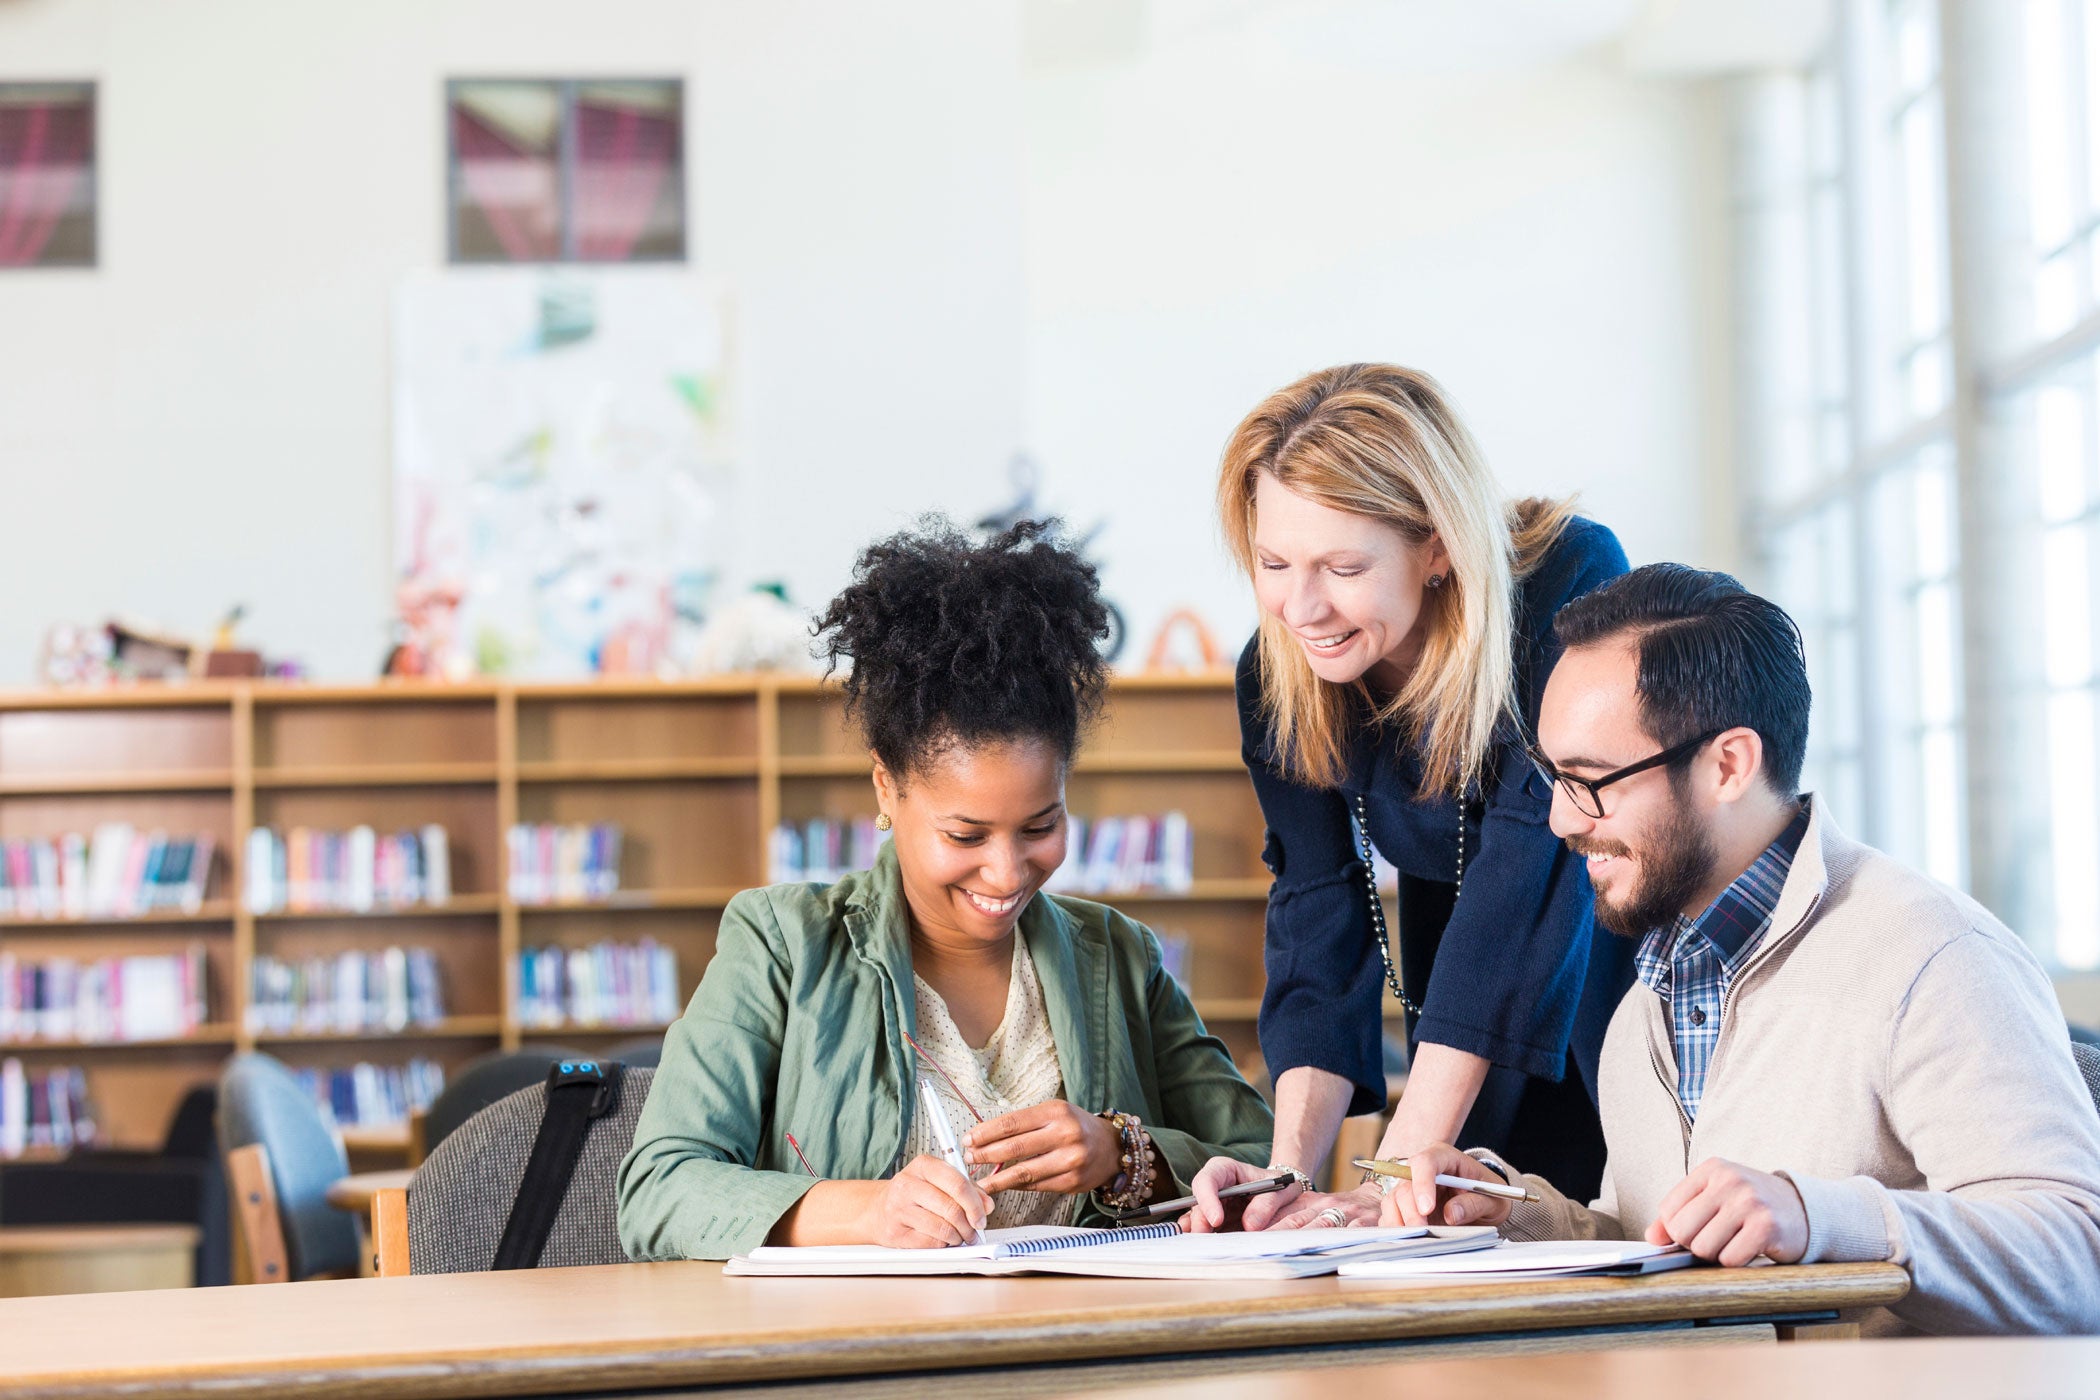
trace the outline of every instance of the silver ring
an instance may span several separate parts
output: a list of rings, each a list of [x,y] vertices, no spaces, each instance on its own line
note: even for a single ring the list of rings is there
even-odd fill
[[[1338,1228],[1347,1225],[1347,1218],[1344,1212],[1338,1207],[1331,1206],[1322,1210],[1316,1218]]]

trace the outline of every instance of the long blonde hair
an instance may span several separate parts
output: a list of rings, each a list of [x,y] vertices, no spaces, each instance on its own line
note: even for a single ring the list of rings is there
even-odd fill
[[[1514,597],[1517,583],[1532,570],[1572,517],[1571,503],[1537,499],[1505,503],[1477,445],[1437,383],[1425,374],[1395,365],[1353,364],[1316,372],[1270,395],[1238,425],[1225,448],[1218,483],[1218,511],[1226,542],[1243,573],[1254,579],[1255,489],[1262,472],[1309,501],[1392,525],[1415,544],[1439,537],[1451,561],[1444,585],[1423,595],[1421,657],[1400,691],[1376,710],[1375,723],[1395,722],[1424,756],[1424,793],[1461,794],[1479,778],[1499,724],[1514,712]],[[1362,679],[1345,688],[1319,680],[1280,619],[1264,615],[1259,630],[1262,711],[1273,729],[1283,771],[1312,786],[1337,787],[1345,774],[1351,698],[1374,702]]]

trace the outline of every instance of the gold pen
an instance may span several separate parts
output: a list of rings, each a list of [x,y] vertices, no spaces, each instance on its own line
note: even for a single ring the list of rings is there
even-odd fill
[[[1434,1179],[1437,1185],[1453,1189],[1476,1192],[1515,1202],[1539,1203],[1542,1198],[1522,1187],[1511,1184],[1482,1181],[1440,1172]],[[1352,1166],[1376,1175],[1406,1180],[1413,1180],[1407,1160],[1353,1159]]]

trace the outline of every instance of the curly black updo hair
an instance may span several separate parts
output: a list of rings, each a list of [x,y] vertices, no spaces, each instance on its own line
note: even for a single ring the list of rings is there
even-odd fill
[[[1103,700],[1107,668],[1097,646],[1110,630],[1095,568],[1061,542],[1059,521],[1021,521],[984,543],[976,543],[941,516],[926,516],[915,527],[868,546],[856,563],[853,580],[814,622],[815,650],[831,675],[847,657],[852,668],[844,683],[847,711],[882,764],[901,779],[949,747],[1031,738],[1047,741],[1068,761]]]

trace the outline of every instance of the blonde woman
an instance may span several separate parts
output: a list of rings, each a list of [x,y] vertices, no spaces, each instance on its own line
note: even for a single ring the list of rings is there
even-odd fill
[[[1298,1173],[1299,1189],[1256,1198],[1244,1214],[1246,1228],[1376,1223],[1381,1200],[1376,1183],[1330,1196],[1310,1190],[1343,1118],[1384,1106],[1383,1015],[1403,1009],[1411,1048],[1408,1084],[1379,1152],[1386,1158],[1448,1140],[1508,1150],[1511,1160],[1552,1162],[1546,1174],[1583,1200],[1600,1179],[1604,1155],[1595,1096],[1597,1058],[1610,1015],[1632,978],[1631,945],[1595,934],[1591,887],[1581,861],[1547,827],[1552,790],[1527,761],[1526,738],[1556,652],[1550,622],[1560,606],[1628,568],[1612,532],[1549,501],[1506,502],[1451,402],[1428,375],[1389,365],[1351,365],[1315,373],[1271,395],[1237,427],[1223,454],[1217,501],[1227,544],[1253,583],[1262,617],[1237,671],[1244,751],[1269,830],[1264,858],[1274,877],[1267,910],[1261,1044],[1277,1092],[1272,1167]],[[1262,1170],[1221,1157],[1197,1175],[1193,1230],[1223,1223],[1216,1191]],[[1399,871],[1398,927],[1388,930],[1368,880],[1372,847]]]

